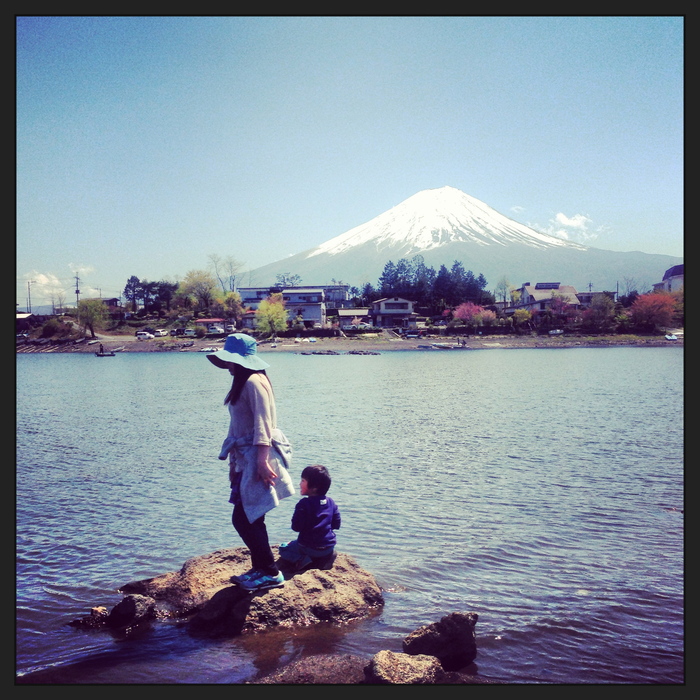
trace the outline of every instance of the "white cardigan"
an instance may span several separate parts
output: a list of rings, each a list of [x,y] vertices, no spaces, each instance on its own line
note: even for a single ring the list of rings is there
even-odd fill
[[[227,454],[230,458],[230,474],[241,471],[240,492],[241,501],[249,522],[253,522],[278,505],[281,499],[294,495],[295,491],[289,472],[291,463],[292,447],[288,440],[281,430],[276,428],[272,429],[269,462],[278,477],[273,486],[268,486],[257,475],[257,457],[258,445],[254,444],[252,434],[238,438],[226,437],[219,458],[224,460]]]

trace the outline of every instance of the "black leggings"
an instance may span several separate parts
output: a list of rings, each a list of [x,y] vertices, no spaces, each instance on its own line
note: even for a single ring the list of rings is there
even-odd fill
[[[268,575],[275,576],[279,573],[269,542],[267,531],[263,515],[252,523],[249,522],[242,505],[238,504],[233,507],[232,524],[244,543],[250,551],[252,568]]]

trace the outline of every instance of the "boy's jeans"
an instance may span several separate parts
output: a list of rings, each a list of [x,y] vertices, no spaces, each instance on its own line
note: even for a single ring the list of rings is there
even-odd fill
[[[322,566],[329,560],[333,553],[334,547],[332,546],[321,549],[310,548],[300,544],[298,540],[295,540],[286,544],[281,544],[279,548],[280,557],[287,563],[291,564],[298,570],[306,567],[312,565]]]

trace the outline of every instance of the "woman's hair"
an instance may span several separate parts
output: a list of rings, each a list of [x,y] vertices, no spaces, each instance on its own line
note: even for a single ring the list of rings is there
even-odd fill
[[[239,398],[245,384],[250,376],[257,373],[267,376],[265,370],[254,370],[243,367],[242,365],[234,364],[234,372],[232,385],[224,401],[224,405],[230,404],[234,405]]]
[[[309,487],[315,491],[318,496],[325,496],[331,485],[331,478],[326,467],[322,465],[309,465],[302,471],[301,478],[305,479]]]

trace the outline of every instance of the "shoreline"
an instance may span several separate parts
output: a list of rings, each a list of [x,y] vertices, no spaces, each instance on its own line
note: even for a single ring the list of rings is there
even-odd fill
[[[655,347],[684,346],[682,334],[676,341],[667,341],[663,335],[655,336],[610,335],[600,336],[501,336],[497,335],[465,338],[466,346],[458,346],[459,336],[435,336],[419,339],[390,338],[384,335],[368,334],[364,336],[337,338],[319,338],[314,342],[280,339],[275,345],[266,340],[258,343],[258,351],[262,354],[272,353],[319,354],[370,354],[411,351],[436,352],[447,350],[475,350],[541,348],[557,349],[623,347]],[[29,342],[17,343],[16,353],[97,353],[101,342],[106,353],[153,352],[203,352],[207,348],[220,349],[223,339],[213,340],[209,338],[187,340],[166,338],[141,341],[130,335],[98,335],[98,339],[74,344],[63,344],[48,342],[41,344]]]

